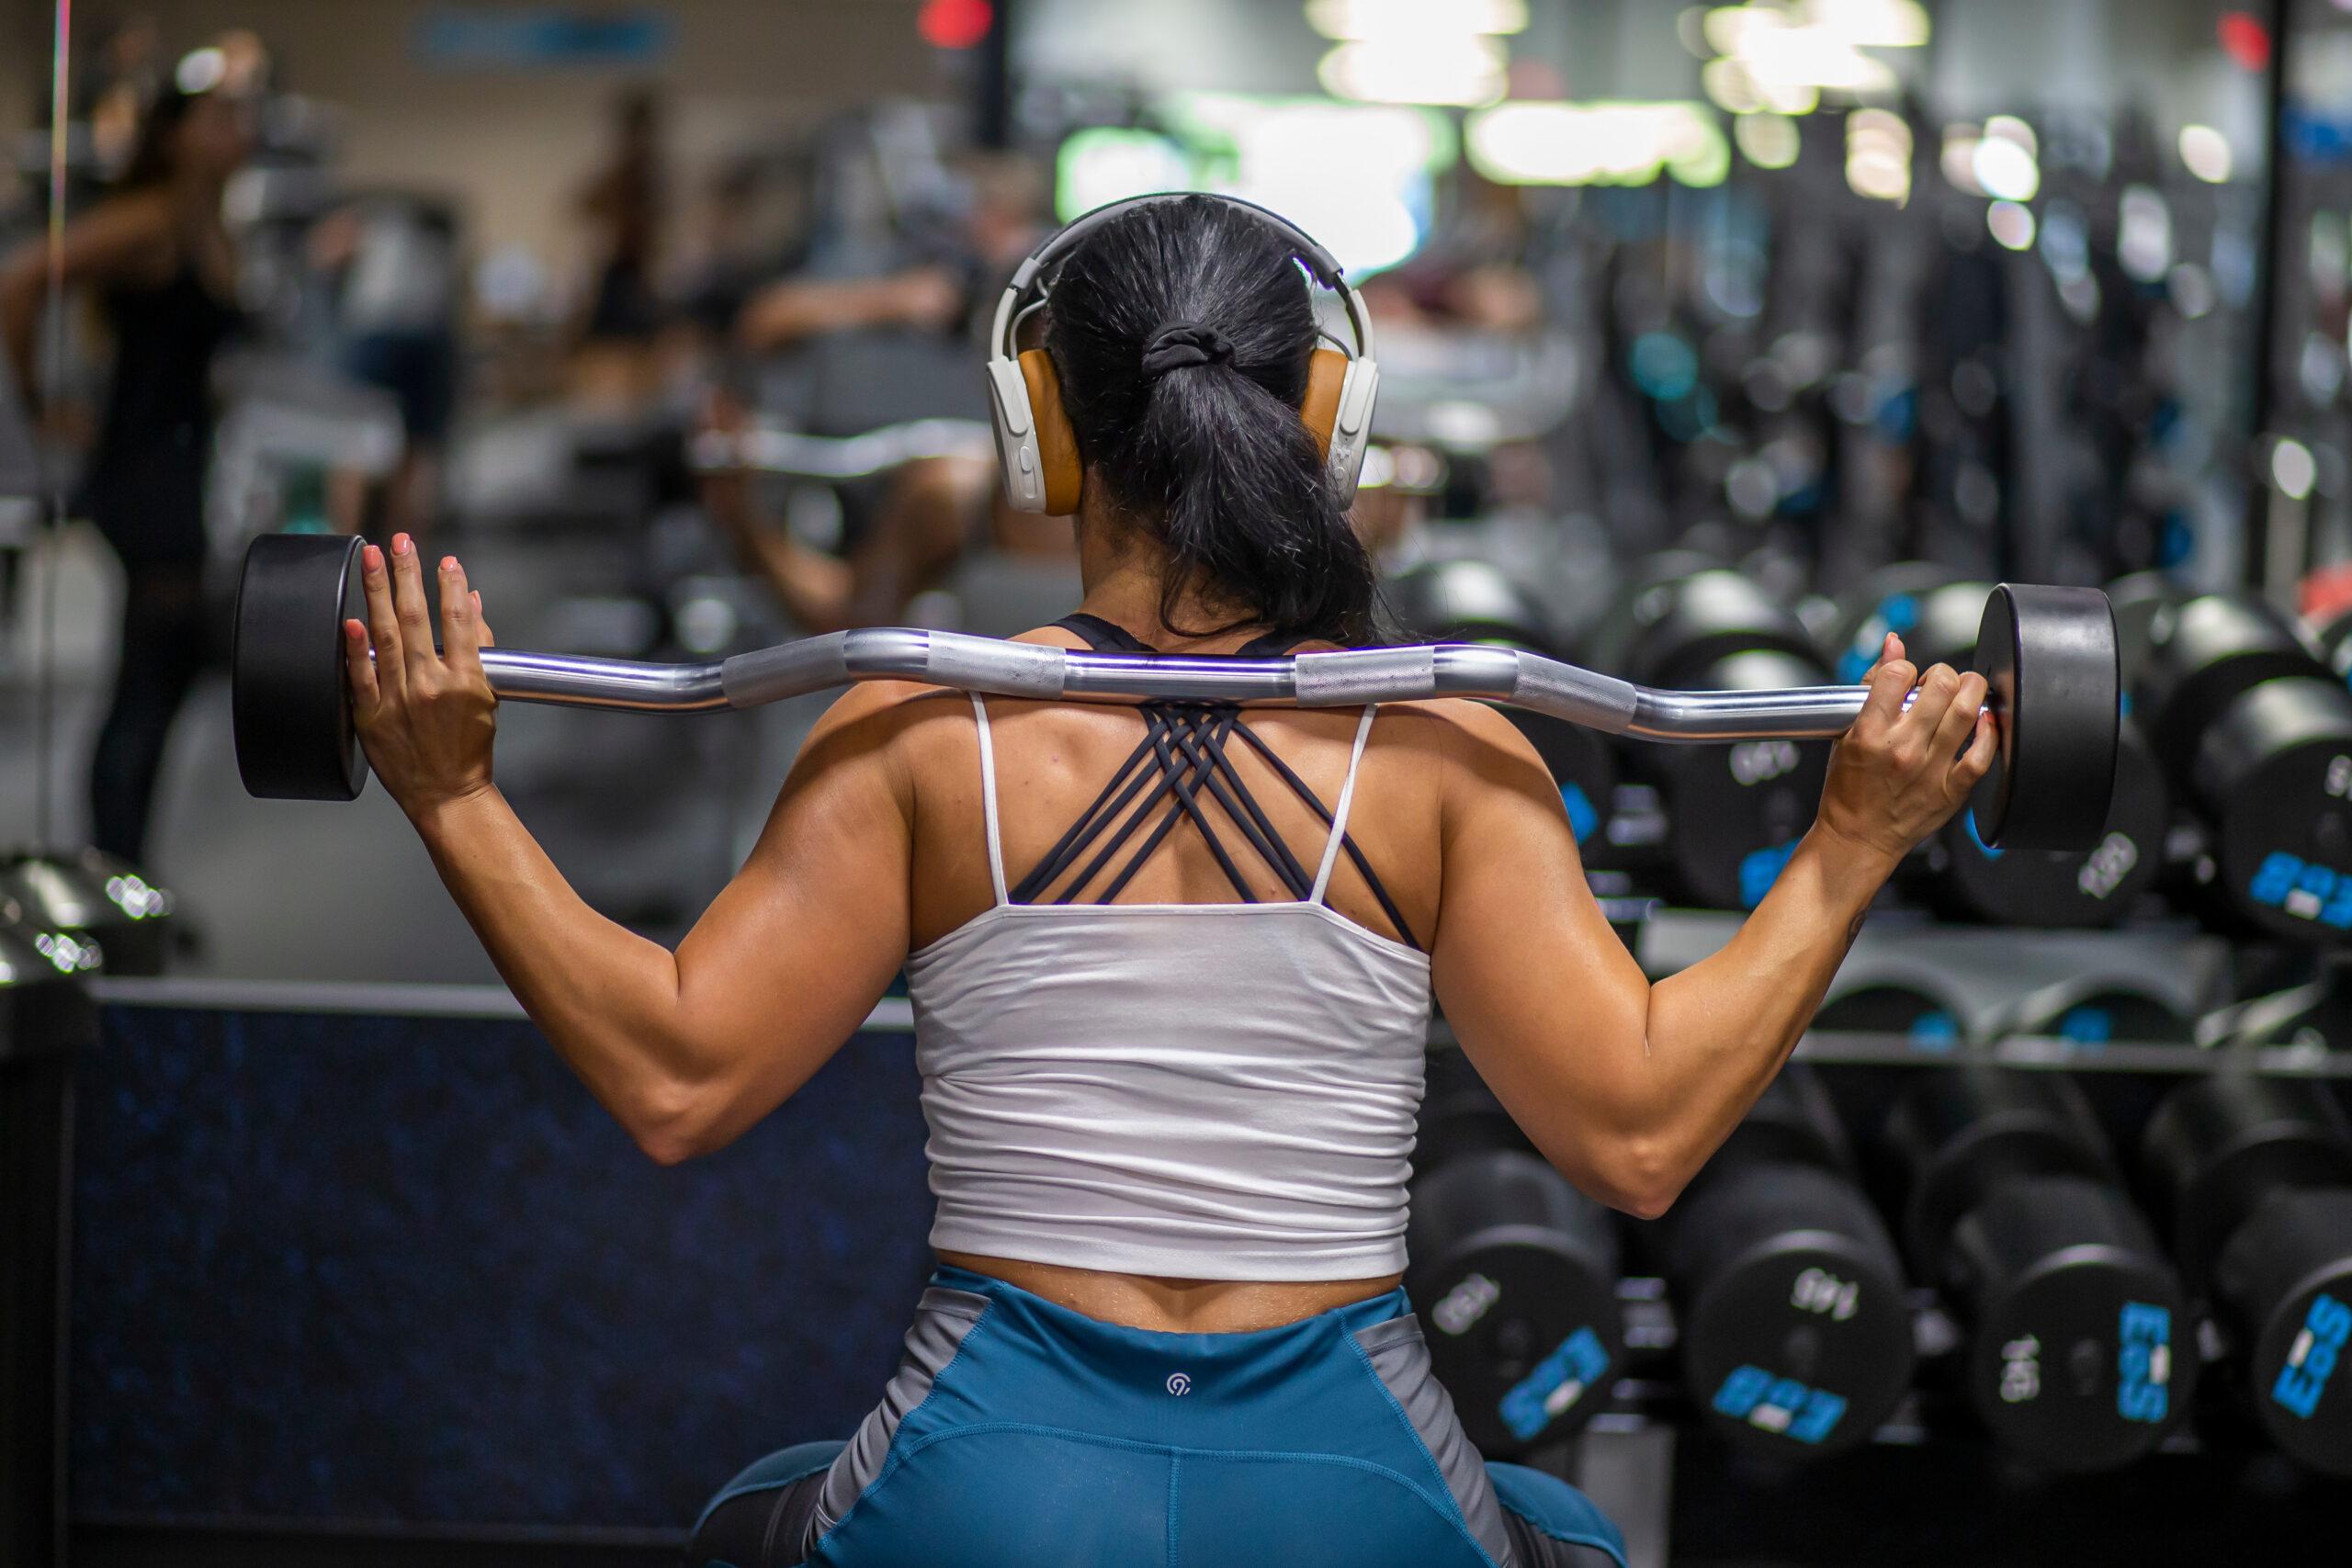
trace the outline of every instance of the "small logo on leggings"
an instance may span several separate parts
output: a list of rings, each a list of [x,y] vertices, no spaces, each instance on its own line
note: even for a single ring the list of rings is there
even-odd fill
[[[1170,1394],[1181,1397],[1189,1393],[1193,1382],[1187,1374],[1181,1372],[1173,1372],[1167,1377],[1165,1386]]]

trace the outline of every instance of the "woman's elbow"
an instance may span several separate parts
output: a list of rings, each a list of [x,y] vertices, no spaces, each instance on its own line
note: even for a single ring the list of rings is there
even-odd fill
[[[658,1166],[672,1167],[717,1151],[733,1140],[734,1132],[724,1124],[724,1103],[707,1087],[667,1084],[641,1089],[625,1103],[612,1108],[615,1115],[639,1150]]]
[[[1627,1135],[1616,1140],[1599,1174],[1597,1196],[1608,1206],[1640,1220],[1656,1220],[1668,1212],[1694,1172],[1661,1140],[1641,1135]]]

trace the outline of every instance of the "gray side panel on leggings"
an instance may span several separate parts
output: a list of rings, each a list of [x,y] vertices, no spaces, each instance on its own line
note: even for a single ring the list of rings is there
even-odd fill
[[[1516,1568],[1499,1506],[1489,1482],[1483,1458],[1465,1438],[1448,1394],[1434,1377],[1418,1316],[1409,1314],[1361,1329],[1353,1337],[1434,1461],[1476,1540],[1501,1568]]]
[[[952,1359],[989,1307],[989,1298],[979,1293],[933,1287],[925,1290],[905,1339],[901,1362],[877,1406],[870,1412],[828,1472],[818,1500],[814,1535],[820,1536],[836,1525],[879,1474],[899,1423],[929,1396],[936,1377]]]

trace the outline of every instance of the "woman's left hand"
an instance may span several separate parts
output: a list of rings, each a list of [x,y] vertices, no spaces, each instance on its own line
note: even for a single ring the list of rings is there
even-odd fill
[[[478,650],[495,642],[481,616],[480,594],[471,591],[454,556],[439,562],[442,647],[436,651],[417,548],[408,535],[398,535],[390,556],[373,545],[366,548],[362,566],[368,620],[345,622],[345,657],[356,724],[372,768],[411,818],[491,788],[496,700],[481,667]]]

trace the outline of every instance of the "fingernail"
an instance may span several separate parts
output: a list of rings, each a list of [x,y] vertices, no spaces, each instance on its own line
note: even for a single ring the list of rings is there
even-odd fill
[[[378,546],[370,545],[366,547],[365,557],[367,570],[371,572],[380,572],[383,567],[384,559],[382,550]]]
[[[412,543],[407,534],[395,535],[394,543],[394,554],[405,557],[411,553]]]
[[[458,569],[458,563],[455,556],[445,556],[440,562],[440,570],[445,572],[454,573]]]
[[[345,625],[345,632],[347,638],[355,643],[360,641],[365,636],[364,628],[355,620],[347,620]]]
[[[480,591],[470,591],[469,597],[474,607],[479,611],[481,602]]]

